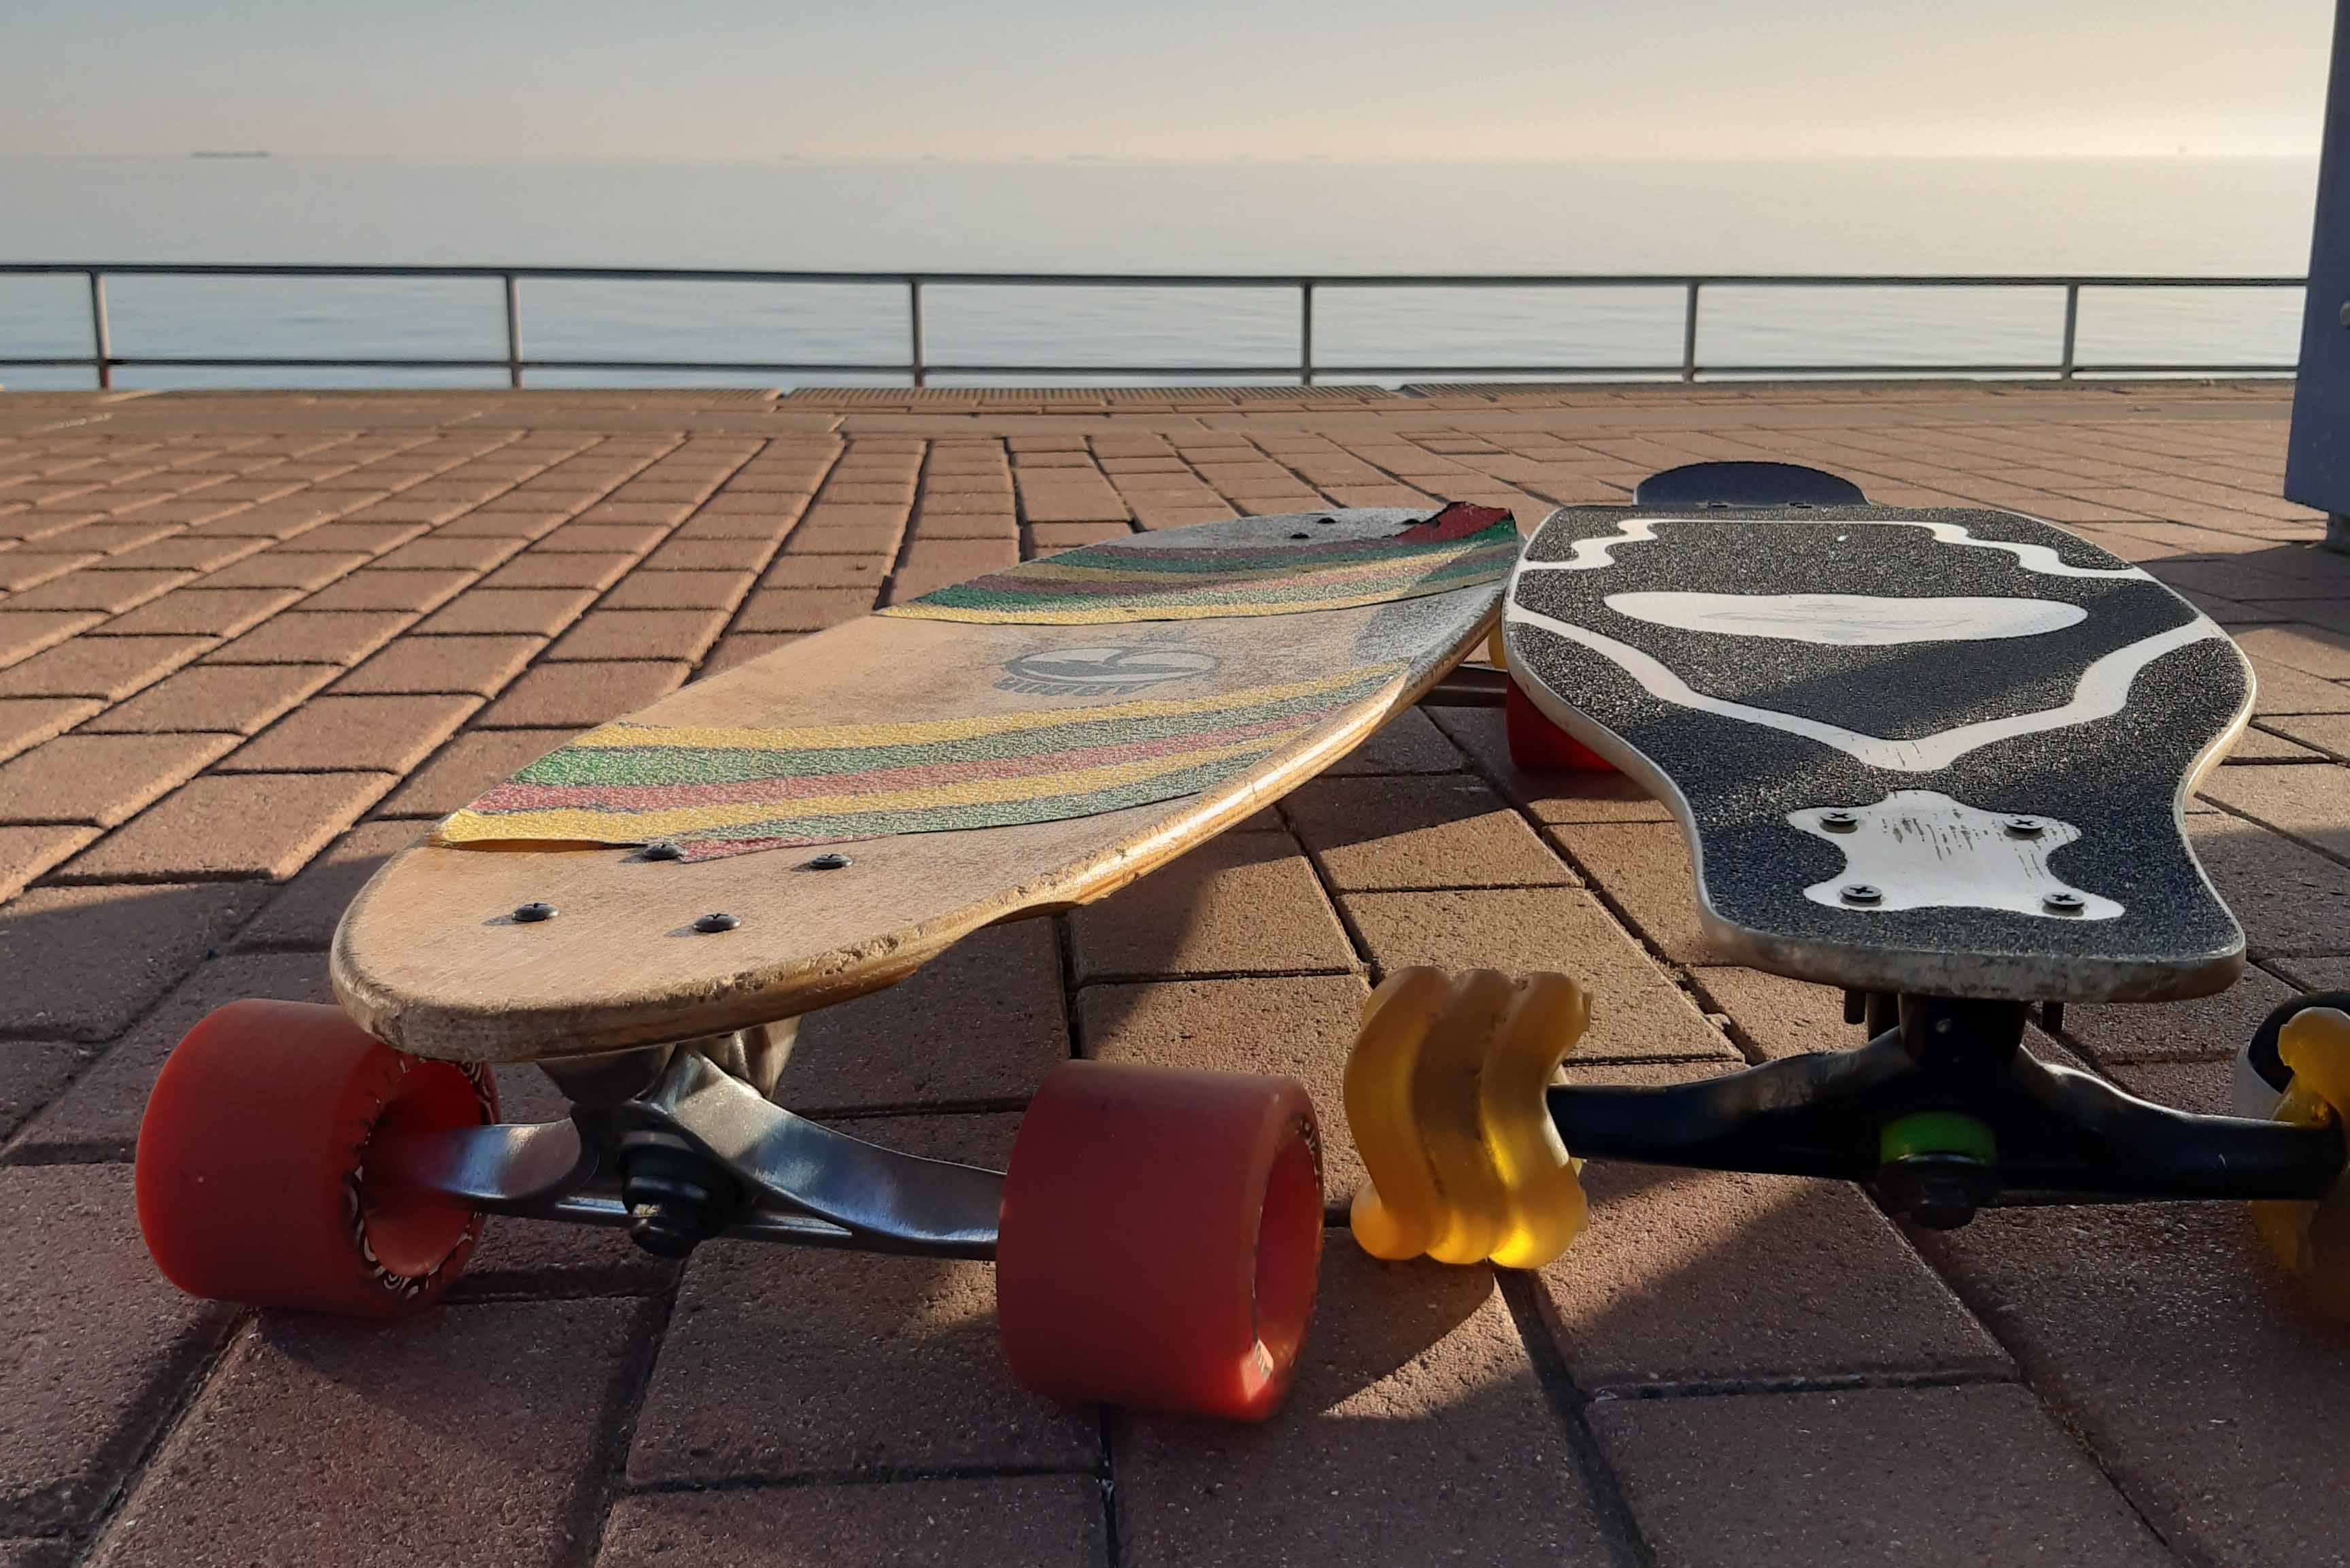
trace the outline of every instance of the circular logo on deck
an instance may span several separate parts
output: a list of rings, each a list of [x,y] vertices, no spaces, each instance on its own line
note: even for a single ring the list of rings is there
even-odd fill
[[[1084,693],[1123,694],[1162,683],[1200,678],[1214,671],[1219,662],[1213,655],[1174,647],[1100,645],[1055,648],[1022,655],[1003,664],[1004,677],[996,683],[999,689],[1027,693],[1055,694]]]

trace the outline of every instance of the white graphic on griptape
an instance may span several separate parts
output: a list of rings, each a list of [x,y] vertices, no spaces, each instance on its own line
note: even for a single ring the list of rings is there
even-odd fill
[[[1894,791],[1875,805],[1806,808],[1787,814],[1790,825],[1838,848],[1846,859],[1843,873],[1804,888],[1807,899],[1859,913],[1942,908],[1997,910],[2061,920],[2106,920],[2124,914],[2123,904],[2059,879],[2046,865],[2050,853],[2084,836],[2079,826],[2059,819],[1986,811],[1932,790]]]
[[[2075,626],[2087,618],[2087,610],[2074,604],[2031,597],[1918,597],[1818,593],[1743,595],[1682,591],[1611,593],[1602,600],[1607,608],[1628,618],[1679,629],[1732,637],[1770,639],[1837,647],[1889,646],[1934,641],[1984,641],[2042,635]]]
[[[1658,701],[1804,737],[1838,749],[1867,766],[1893,772],[1935,773],[1980,747],[2025,735],[2091,722],[2121,711],[2138,670],[2167,654],[2201,641],[2225,639],[2225,632],[2199,613],[2179,627],[2113,650],[2092,662],[2082,673],[2071,700],[2060,707],[1964,725],[1914,739],[1887,739],[1820,721],[1700,693],[1654,656],[1597,632],[1527,609],[1513,601],[1504,609],[1508,625],[1534,627],[1592,649],[1624,670]]]
[[[1910,527],[1925,529],[1940,544],[2007,553],[2025,571],[2047,576],[2120,579],[2147,577],[2144,569],[2130,566],[2110,568],[2078,566],[2067,564],[2053,547],[2043,545],[1975,538],[1963,524],[1919,518],[1888,518],[1812,523],[1806,526],[1841,530],[1866,527]],[[1618,524],[1617,535],[1575,539],[1569,558],[1558,561],[1521,560],[1517,572],[1580,571],[1616,566],[1612,551],[1625,543],[1656,542],[1655,527],[1663,524],[1721,523],[1726,519],[1698,516],[1630,517]]]

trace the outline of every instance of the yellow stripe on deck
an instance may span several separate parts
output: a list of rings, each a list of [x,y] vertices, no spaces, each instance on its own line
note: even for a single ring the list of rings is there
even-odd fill
[[[910,745],[966,739],[1082,722],[1104,722],[1209,713],[1323,694],[1379,676],[1394,677],[1404,666],[1389,664],[1357,667],[1323,680],[1259,687],[1190,700],[1147,700],[1091,708],[1023,711],[905,723],[778,728],[655,725],[624,721],[597,728],[569,742],[566,749],[621,749],[671,747],[773,751],[843,749]]]
[[[441,822],[433,836],[443,844],[504,839],[610,841],[617,829],[632,840],[768,821],[941,808],[1096,793],[1218,762],[1266,753],[1295,736],[1275,735],[1155,759],[1041,774],[983,778],[920,789],[815,796],[641,810],[567,808],[495,814],[463,809]]]

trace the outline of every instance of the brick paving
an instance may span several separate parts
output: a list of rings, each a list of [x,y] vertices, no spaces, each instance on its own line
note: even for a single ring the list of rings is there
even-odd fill
[[[2229,995],[2177,1009],[2076,1008],[2039,1044],[2171,1103],[2216,1109],[2248,1022],[2293,989],[2350,985],[2350,563],[2316,548],[2323,519],[2278,499],[2289,392],[2276,384],[1903,385],[725,393],[16,394],[0,397],[0,1565],[319,1563],[1560,1563],[1571,1564],[2350,1563],[2350,1335],[2297,1315],[2228,1207],[2008,1210],[1947,1238],[1908,1233],[1846,1186],[1626,1168],[1592,1170],[1593,1232],[1538,1275],[1369,1262],[1335,1230],[1308,1365],[1287,1412],[1253,1431],[1051,1407],[1012,1385],[995,1355],[984,1266],[711,1244],[681,1269],[603,1233],[498,1220],[444,1310],[388,1329],[183,1300],[155,1276],[136,1237],[126,1164],[156,1065],[191,1020],[234,995],[319,998],[335,916],[385,854],[567,732],[870,608],[1024,555],[1241,512],[1460,499],[1509,505],[1529,524],[1556,504],[1617,500],[1652,469],[1707,458],[1793,459],[1840,470],[1882,502],[2008,506],[2064,522],[2188,592],[2240,637],[2262,679],[2257,729],[2193,807],[2196,843],[2248,931],[2255,967]],[[1096,908],[978,934],[906,984],[809,1021],[782,1096],[920,1153],[996,1159],[1036,1078],[1069,1054],[1299,1074],[1331,1122],[1334,1199],[1360,1174],[1336,1115],[1336,1080],[1359,1001],[1388,968],[1420,961],[1566,970],[1599,989],[1579,1076],[1660,1084],[1853,1041],[1830,992],[1717,963],[1696,929],[1677,831],[1624,781],[1515,771],[1490,711],[1419,712],[1244,827]],[[515,1115],[558,1114],[543,1080],[507,1075]]]

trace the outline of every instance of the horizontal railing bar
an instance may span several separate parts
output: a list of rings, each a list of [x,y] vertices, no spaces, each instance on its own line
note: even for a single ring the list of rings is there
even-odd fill
[[[440,278],[780,283],[903,286],[1296,288],[1458,287],[1684,287],[1692,283],[1704,286],[1942,287],[2278,288],[2305,286],[2305,277],[2282,275],[1793,274],[1672,273],[1643,274],[1208,274],[851,271],[416,264],[320,264],[0,262],[0,275],[104,274],[109,275]]]
[[[505,369],[506,358],[113,357],[106,362],[117,368],[235,369]],[[908,363],[728,361],[524,358],[524,369],[671,372],[812,373],[906,375],[912,369]],[[1680,364],[1436,365],[1317,365],[1315,376],[1349,375],[1384,378],[1647,375],[1679,375]],[[1839,364],[1699,364],[1704,375],[1802,375],[2059,374],[2064,367],[2055,362],[1864,363]],[[1283,379],[1295,376],[1295,365],[943,364],[931,362],[924,368],[931,375],[1140,375],[1240,376]],[[2258,375],[2294,373],[2299,367],[2287,363],[2148,362],[2078,363],[2072,368],[2081,374],[2149,373]],[[86,368],[93,361],[83,357],[0,357],[0,368]]]

